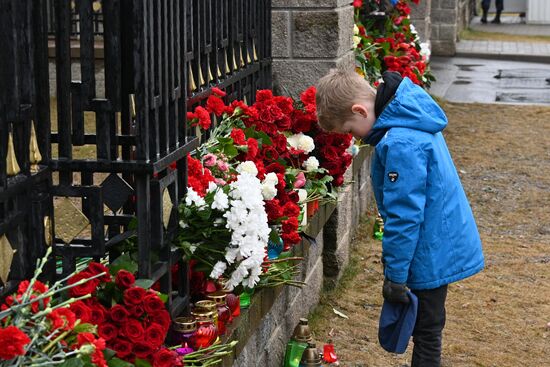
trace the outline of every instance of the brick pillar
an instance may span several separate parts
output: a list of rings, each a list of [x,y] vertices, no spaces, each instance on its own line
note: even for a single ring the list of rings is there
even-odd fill
[[[314,83],[331,68],[338,66],[348,67],[352,68],[354,63],[352,48],[353,24],[353,8],[350,0],[272,0],[272,41],[274,85],[276,92],[297,96],[303,90]]]
[[[410,13],[411,22],[415,27],[421,41],[422,42],[430,42],[431,34],[431,16],[430,18],[432,0],[421,0],[419,4],[410,3],[411,9],[411,15]]]
[[[431,22],[432,26],[431,41],[433,55],[452,56],[456,53],[456,45],[458,32],[457,27],[459,20],[458,14],[459,12],[459,2],[463,2],[463,0],[432,0],[431,7]]]

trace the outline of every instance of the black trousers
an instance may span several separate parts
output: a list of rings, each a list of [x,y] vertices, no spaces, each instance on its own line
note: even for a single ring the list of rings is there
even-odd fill
[[[491,0],[482,0],[481,6],[482,4],[482,9],[487,12],[489,10],[490,6]],[[503,0],[495,0],[496,4],[496,9],[498,13],[502,12],[503,8]]]
[[[442,332],[445,325],[446,316],[445,309],[445,304],[448,286],[446,285],[435,289],[423,290],[410,290],[418,297],[418,308],[416,324],[413,333],[413,339],[414,347],[411,367],[439,367],[441,362],[442,338]]]

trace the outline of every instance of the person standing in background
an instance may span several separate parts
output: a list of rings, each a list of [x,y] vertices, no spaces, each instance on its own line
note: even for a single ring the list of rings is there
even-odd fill
[[[503,10],[503,0],[495,0],[496,6],[496,14],[495,18],[490,22],[496,24],[501,24],[500,17]],[[492,0],[482,0],[481,4],[482,6],[483,16],[482,14],[481,22],[485,24],[487,23],[487,15],[490,7],[491,1]]]

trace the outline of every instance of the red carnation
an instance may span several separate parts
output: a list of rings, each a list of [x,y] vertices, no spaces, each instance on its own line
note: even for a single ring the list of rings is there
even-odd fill
[[[83,302],[80,300],[69,305],[70,309],[74,314],[76,318],[77,319],[81,320],[82,323],[86,323],[90,322],[91,316],[91,311],[89,307]]]
[[[162,349],[154,354],[153,359],[153,367],[167,367],[182,366],[181,362],[178,357],[177,353],[166,349]]]
[[[109,322],[105,322],[99,326],[98,331],[99,336],[108,341],[113,339],[117,337],[118,335],[118,327]]]
[[[316,105],[316,88],[315,86],[311,86],[308,88],[300,94],[300,99],[306,106],[311,105]]]
[[[219,117],[220,116],[224,113],[225,109],[225,105],[222,99],[214,95],[210,95],[207,100],[206,108],[210,113],[214,113],[215,115]]]
[[[82,284],[75,286],[69,290],[70,297],[78,297],[93,293],[96,289],[99,283],[99,279],[93,279]],[[73,276],[68,280],[68,284],[71,285],[75,284],[81,280],[89,278],[94,275],[87,271],[82,272],[78,273]]]
[[[160,347],[162,343],[163,343],[166,336],[166,333],[164,329],[161,325],[155,324],[151,324],[145,331],[145,340],[149,342],[155,347]]]
[[[62,307],[64,308],[58,308],[54,310],[49,314],[47,316],[51,323],[51,330],[61,329],[62,330],[69,330],[73,328],[76,320],[75,314],[68,308]]]
[[[235,128],[231,131],[230,136],[236,145],[245,145],[246,143],[246,138],[244,133],[243,130],[236,128]]]
[[[292,217],[282,222],[282,229],[283,233],[290,233],[297,230],[299,225],[298,221],[296,217]]]
[[[213,94],[217,95],[219,97],[225,97],[227,93],[217,87],[214,87],[211,89]]]
[[[134,342],[141,340],[143,340],[144,334],[144,329],[140,321],[130,318],[122,325],[121,333],[129,339]]]
[[[362,7],[363,3],[363,0],[354,0],[353,2],[353,6],[356,8],[358,8]]]
[[[270,100],[273,98],[273,94],[271,90],[258,90],[256,93],[256,101],[258,102],[262,102]]]
[[[126,322],[127,318],[129,317],[129,313],[124,306],[118,304],[114,306],[113,306],[110,311],[110,316],[113,321],[117,323],[121,323]]]
[[[248,138],[247,141],[248,150],[246,158],[248,160],[254,160],[258,153],[258,142],[256,139],[252,138]]]
[[[123,295],[124,301],[127,305],[132,305],[141,304],[146,294],[146,293],[145,289],[138,287],[133,287],[124,291]]]
[[[283,211],[278,199],[274,199],[265,202],[265,206],[266,212],[268,216],[268,220],[271,222],[274,221],[283,216]]]
[[[165,307],[164,303],[156,294],[152,293],[146,295],[143,301],[144,310],[149,314],[151,315],[157,312],[165,309]]]
[[[190,112],[187,113],[187,119],[191,121],[191,126],[195,126],[199,125],[203,130],[208,130],[211,124],[211,121],[209,112],[203,107],[199,106],[196,108],[194,113]]]
[[[129,288],[133,286],[135,282],[135,276],[130,272],[122,269],[117,273],[115,281],[116,285],[121,289],[125,289]]]
[[[293,202],[290,201],[284,204],[283,211],[284,216],[291,217],[295,217],[299,216],[300,212],[300,207],[296,204]]]
[[[30,343],[31,339],[23,332],[15,326],[9,326],[4,329],[0,328],[0,345],[2,345],[2,348],[0,348],[0,359],[6,360],[10,360],[14,358],[19,355],[25,355],[25,351],[24,346]]]
[[[301,240],[300,236],[296,231],[289,233],[283,233],[281,236],[284,242],[285,246],[285,250],[289,249],[290,245],[299,243]]]
[[[117,338],[109,344],[110,348],[116,352],[117,357],[124,359],[132,354],[132,343],[124,339]]]
[[[153,352],[153,350],[152,346],[148,343],[140,341],[133,343],[133,352],[137,358],[143,359],[147,359]]]

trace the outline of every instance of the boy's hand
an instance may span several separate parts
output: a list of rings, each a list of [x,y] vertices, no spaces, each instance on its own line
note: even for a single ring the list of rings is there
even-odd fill
[[[383,296],[386,301],[394,303],[408,303],[410,302],[409,298],[407,294],[407,287],[403,284],[394,283],[385,278],[383,286]]]

